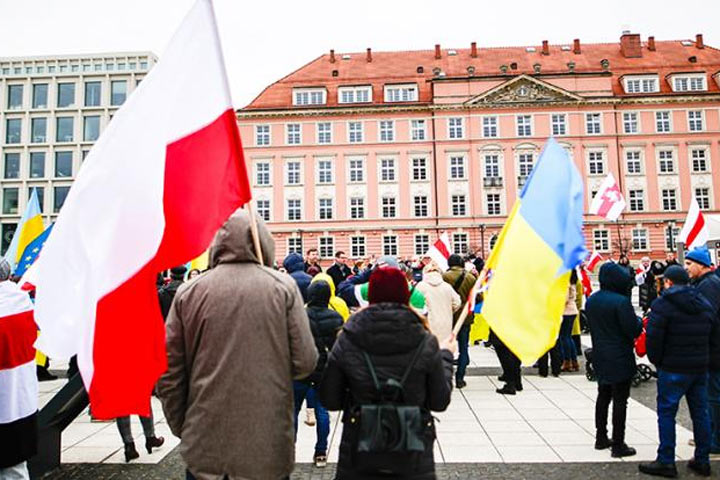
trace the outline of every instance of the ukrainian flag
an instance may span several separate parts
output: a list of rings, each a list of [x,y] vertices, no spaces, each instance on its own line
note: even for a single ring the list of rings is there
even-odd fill
[[[576,267],[586,255],[582,230],[583,216],[583,184],[579,173],[565,151],[554,139],[550,138],[518,199],[508,219],[488,260],[487,267],[493,272],[481,313],[494,332],[525,365],[531,364],[552,347],[557,340],[569,284],[570,270]]]
[[[31,196],[26,209],[21,218],[10,245],[5,254],[5,258],[11,266],[12,271],[14,272],[23,255],[28,245],[43,233],[44,229],[36,188],[33,188]]]

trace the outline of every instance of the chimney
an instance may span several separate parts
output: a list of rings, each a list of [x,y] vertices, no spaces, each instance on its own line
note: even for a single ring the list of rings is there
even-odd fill
[[[621,51],[622,55],[626,58],[642,58],[642,48],[639,34],[633,34],[628,31],[624,31],[621,37],[620,41]]]
[[[330,63],[335,63],[335,54],[334,49],[331,49],[330,52]]]
[[[574,54],[581,54],[581,50],[580,41],[579,39],[574,39],[574,43],[573,50]]]
[[[436,44],[435,47],[435,59],[440,59],[441,57],[441,46],[438,44]]]
[[[655,39],[654,36],[649,36],[648,39],[647,43],[647,47],[649,51],[656,51]]]
[[[368,63],[372,62],[372,57],[371,48],[367,48],[366,59]]]
[[[547,56],[548,54],[549,56],[549,44],[548,40],[543,40],[542,43],[542,54]]]
[[[703,35],[701,34],[697,34],[696,37],[696,48],[701,49],[705,48],[704,47]]]
[[[471,57],[473,58],[477,58],[477,46],[476,42],[472,42],[471,45]]]

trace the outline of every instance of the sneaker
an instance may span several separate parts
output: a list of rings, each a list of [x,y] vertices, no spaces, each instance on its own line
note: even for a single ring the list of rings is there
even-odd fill
[[[316,421],[315,412],[314,408],[307,408],[306,411],[306,419],[304,423],[309,426],[314,426],[316,425]]]
[[[461,389],[465,387],[467,385],[465,381],[464,380],[456,379],[456,387],[457,389]]]
[[[676,478],[678,474],[675,464],[664,464],[657,461],[654,461],[650,463],[641,463],[638,467],[640,472],[650,475],[656,476],[660,476],[668,478]]]
[[[599,450],[604,450],[611,447],[612,445],[612,441],[606,436],[603,437],[601,436],[596,438],[595,445],[594,449]]]
[[[711,477],[711,468],[710,463],[699,463],[694,459],[689,460],[686,467],[694,472],[698,475],[706,477]]]
[[[496,393],[504,395],[515,395],[516,393],[516,389],[508,384],[505,385],[505,386],[499,389],[496,389]]]
[[[628,446],[628,445],[624,443],[620,445],[613,445],[611,455],[614,458],[619,458],[633,456],[637,454],[636,449]]]
[[[316,453],[313,458],[313,460],[315,467],[319,468],[323,468],[327,466],[327,457],[325,453]]]

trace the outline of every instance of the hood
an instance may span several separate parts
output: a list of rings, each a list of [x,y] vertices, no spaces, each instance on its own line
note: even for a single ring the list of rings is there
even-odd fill
[[[326,281],[320,280],[322,281],[313,281],[308,288],[307,295],[307,306],[312,307],[328,308],[331,295],[331,290],[329,285]]]
[[[311,284],[317,281],[324,281],[329,285],[330,289],[331,298],[335,296],[335,287],[334,282],[328,274],[324,273],[317,273],[312,279]]]
[[[415,349],[426,332],[419,317],[408,307],[393,303],[376,303],[357,312],[345,325],[343,331],[355,345],[371,354],[386,355],[402,353]]]
[[[216,234],[210,248],[209,263],[211,268],[224,263],[241,263],[245,262],[260,263],[255,251],[251,231],[249,213],[244,209],[238,209],[223,225]],[[274,242],[262,219],[256,215],[257,228],[263,257],[263,264],[268,267],[272,265],[275,254],[274,249]]]
[[[614,263],[606,263],[600,268],[599,275],[600,288],[603,290],[608,290],[616,293],[625,294],[628,290],[633,280],[628,273],[628,268]]]
[[[697,314],[703,311],[707,311],[712,309],[712,307],[701,293],[694,287],[687,285],[677,285],[665,290],[662,295],[667,301],[671,303],[679,310],[688,314]]]
[[[441,285],[444,281],[441,274],[437,271],[433,271],[423,275],[423,282],[424,282],[432,286],[437,286]]]
[[[303,258],[299,253],[293,252],[286,257],[283,262],[283,266],[289,273],[293,273],[297,271],[305,271],[305,264]]]

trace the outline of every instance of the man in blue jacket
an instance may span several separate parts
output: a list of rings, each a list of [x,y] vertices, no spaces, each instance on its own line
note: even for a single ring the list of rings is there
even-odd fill
[[[305,263],[302,256],[300,254],[293,252],[286,257],[283,262],[283,266],[295,281],[300,291],[304,303],[307,303],[307,291],[312,279],[310,275],[305,272]]]
[[[686,397],[693,424],[694,437],[696,441],[694,458],[688,462],[688,468],[703,476],[710,476],[709,454],[710,450],[710,420],[708,412],[707,385],[707,371],[709,363],[709,341],[713,320],[712,307],[698,290],[689,285],[690,278],[682,267],[675,265],[667,268],[664,274],[664,290],[661,297],[652,304],[647,327],[646,342],[648,358],[658,369],[657,396],[657,410],[660,442],[655,462],[639,464],[639,470],[646,474],[668,477],[676,477],[675,454],[676,437],[675,418],[682,396]]]

